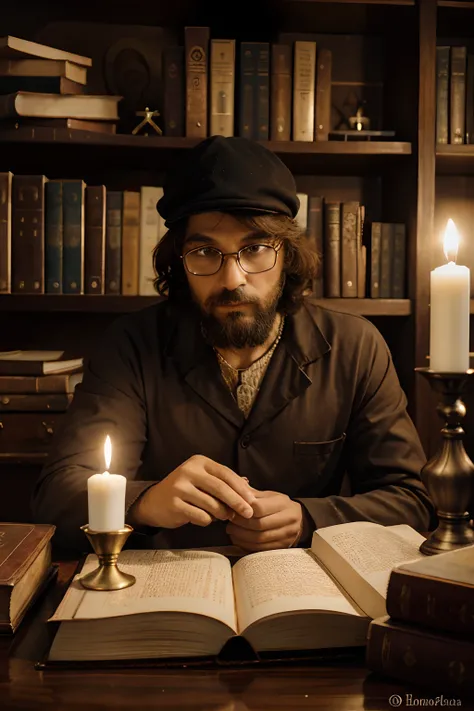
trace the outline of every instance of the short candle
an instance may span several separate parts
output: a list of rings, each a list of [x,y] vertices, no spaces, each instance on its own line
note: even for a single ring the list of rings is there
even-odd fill
[[[104,447],[104,454],[106,469],[103,473],[93,474],[88,480],[88,502],[89,528],[93,531],[116,531],[124,528],[125,522],[125,504],[126,478],[121,475],[109,473],[112,451],[111,438],[107,435]]]

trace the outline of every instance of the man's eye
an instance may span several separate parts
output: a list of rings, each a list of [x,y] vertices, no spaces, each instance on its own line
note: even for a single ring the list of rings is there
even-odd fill
[[[212,248],[208,247],[203,247],[194,251],[194,255],[195,254],[199,257],[207,257],[212,256],[216,254],[216,250]]]
[[[268,245],[256,244],[254,245],[249,245],[249,246],[245,248],[246,253],[252,255],[256,255],[260,254],[264,252],[268,249]]]

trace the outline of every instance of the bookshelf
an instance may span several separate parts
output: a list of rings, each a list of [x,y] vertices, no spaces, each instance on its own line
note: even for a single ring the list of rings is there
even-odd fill
[[[428,454],[433,454],[439,440],[439,425],[431,392],[414,373],[414,367],[426,365],[429,348],[429,271],[442,262],[438,236],[440,221],[449,210],[454,220],[461,210],[466,227],[474,221],[468,210],[474,194],[474,145],[435,145],[436,91],[436,45],[443,37],[455,37],[459,43],[467,34],[474,43],[474,2],[414,0],[247,0],[217,10],[213,3],[188,0],[153,4],[147,0],[136,0],[132,6],[87,0],[77,4],[65,4],[56,0],[40,6],[33,0],[24,0],[20,9],[10,6],[0,19],[0,34],[11,34],[47,42],[47,24],[109,23],[169,27],[181,41],[184,25],[210,26],[212,37],[234,38],[238,41],[274,41],[279,32],[380,36],[384,51],[383,127],[395,130],[395,139],[386,141],[263,142],[277,153],[294,173],[300,191],[328,195],[330,199],[359,200],[368,206],[369,219],[407,224],[407,298],[402,300],[370,299],[324,299],[329,307],[365,316],[376,324],[389,344],[399,376],[408,398],[410,411]],[[54,129],[0,129],[0,169],[20,173],[44,173],[51,177],[77,177],[95,184],[102,182],[117,190],[142,184],[160,185],[164,171],[175,158],[190,149],[199,139],[150,136],[110,135]],[[88,353],[109,322],[120,315],[152,304],[155,297],[98,296],[7,296],[0,296],[0,348],[64,348],[70,355]],[[83,33],[69,49],[88,55],[88,43],[93,41],[93,33]]]

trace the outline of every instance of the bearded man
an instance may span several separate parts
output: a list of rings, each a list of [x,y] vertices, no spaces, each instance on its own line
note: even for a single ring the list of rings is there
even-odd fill
[[[294,177],[275,154],[248,139],[214,136],[198,144],[168,175],[157,208],[169,230],[155,249],[156,289],[165,299],[145,310],[124,316],[113,323],[91,358],[35,490],[33,508],[36,520],[56,524],[58,542],[69,547],[84,547],[85,538],[78,528],[87,522],[87,478],[103,469],[101,450],[107,433],[113,441],[113,471],[127,477],[126,519],[143,537],[143,545],[159,548],[186,548],[235,544],[247,552],[309,545],[314,529],[360,519],[387,525],[406,523],[427,531],[433,509],[419,475],[425,458],[388,350],[378,330],[366,319],[318,305],[305,296],[319,265],[295,219],[299,206]]]

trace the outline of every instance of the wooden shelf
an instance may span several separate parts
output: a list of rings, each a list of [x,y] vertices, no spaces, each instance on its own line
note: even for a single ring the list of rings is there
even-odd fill
[[[452,144],[439,144],[436,148],[436,170],[439,175],[448,175],[463,174],[470,175],[474,174],[474,144],[462,144],[458,145]]]
[[[0,312],[41,312],[116,313],[126,313],[145,308],[160,301],[160,297],[102,295],[104,296],[74,295],[0,295]],[[314,300],[324,306],[339,311],[352,313],[367,316],[406,316],[411,314],[411,300],[381,299],[332,299],[328,298]]]

